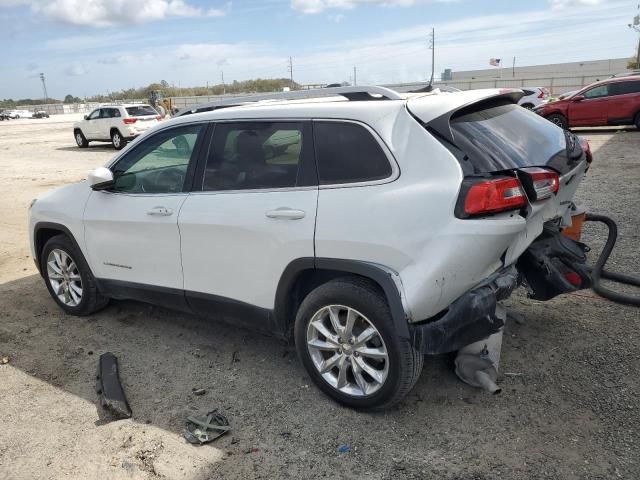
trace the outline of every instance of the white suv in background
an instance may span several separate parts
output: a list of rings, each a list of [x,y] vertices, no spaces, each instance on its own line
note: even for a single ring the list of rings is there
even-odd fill
[[[116,150],[122,149],[127,142],[154,126],[161,120],[161,116],[151,106],[142,104],[124,104],[120,105],[105,105],[95,109],[89,114],[84,116],[82,121],[74,123],[73,132],[78,147],[86,148],[90,141],[110,141]]]
[[[547,88],[541,87],[523,87],[519,89],[524,92],[524,96],[519,100],[518,104],[527,109],[531,110],[535,107],[546,102],[549,97],[549,92]]]
[[[423,354],[450,353],[502,331],[503,319],[496,307],[525,277],[535,299],[543,300],[590,285],[581,245],[560,235],[560,227],[571,222],[571,201],[590,160],[577,137],[517,105],[521,91],[480,90],[452,93],[401,94],[381,87],[343,87],[287,93],[288,101],[255,101],[260,98],[231,99],[193,108],[156,127],[84,181],[46,193],[31,204],[29,223],[31,251],[53,300],[68,314],[88,315],[106,306],[110,299],[136,299],[224,320],[295,340],[300,359],[319,388],[338,401],[356,408],[385,408],[400,400],[414,386],[423,366]]]

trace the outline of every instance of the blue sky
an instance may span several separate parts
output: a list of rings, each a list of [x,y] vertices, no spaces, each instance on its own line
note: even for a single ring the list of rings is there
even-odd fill
[[[69,93],[82,96],[145,85],[163,79],[181,87],[219,83],[222,71],[228,83],[234,79],[288,77],[288,57],[293,56],[294,79],[300,83],[349,82],[356,64],[359,84],[425,80],[429,77],[431,65],[428,37],[431,27],[436,29],[436,77],[446,68],[465,70],[487,67],[490,56],[510,60],[516,55],[518,66],[633,56],[639,35],[626,27],[636,13],[637,0],[247,0],[223,1],[177,0],[0,0],[0,43],[3,52],[0,70],[0,98],[41,97],[40,71],[45,73],[50,97],[62,98]]]

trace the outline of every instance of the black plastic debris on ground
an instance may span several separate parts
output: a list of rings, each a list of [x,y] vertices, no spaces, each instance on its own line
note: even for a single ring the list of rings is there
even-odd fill
[[[183,436],[189,443],[200,445],[213,441],[231,430],[229,422],[225,416],[217,412],[217,410],[213,410],[204,416],[191,416],[187,417],[186,426],[186,430]]]
[[[99,400],[102,407],[107,410],[117,419],[131,418],[132,412],[129,405],[120,382],[118,368],[118,361],[114,354],[108,352],[100,355],[97,376],[96,392],[99,396]]]

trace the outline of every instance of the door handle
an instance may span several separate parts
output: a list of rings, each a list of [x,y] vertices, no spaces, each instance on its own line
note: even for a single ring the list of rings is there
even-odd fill
[[[173,214],[173,210],[170,208],[159,206],[153,208],[147,212],[148,215],[161,216],[169,216]]]
[[[301,210],[293,209],[286,207],[280,207],[280,208],[268,211],[265,214],[268,218],[281,219],[295,220],[304,218],[305,212]]]

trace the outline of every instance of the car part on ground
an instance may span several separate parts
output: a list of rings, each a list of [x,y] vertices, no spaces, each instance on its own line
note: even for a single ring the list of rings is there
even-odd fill
[[[499,367],[504,327],[501,327],[497,332],[484,339],[465,346],[458,351],[455,361],[455,371],[457,376],[464,382],[472,386],[484,389],[493,394],[501,393],[501,389],[496,383],[499,373]],[[495,317],[501,320],[502,325],[506,324],[507,316],[506,308],[499,304],[496,306]]]
[[[97,377],[96,391],[99,396],[100,405],[111,413],[115,418],[120,419],[129,418],[133,415],[127,400],[119,378],[118,362],[116,356],[110,352],[106,352],[99,357],[99,363]]]
[[[231,427],[227,418],[215,410],[213,410],[202,416],[188,416],[186,422],[186,429],[183,435],[187,442],[198,445],[202,445],[213,441],[230,431]]]

